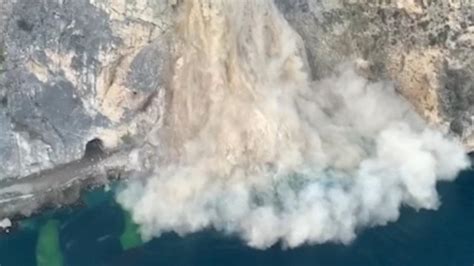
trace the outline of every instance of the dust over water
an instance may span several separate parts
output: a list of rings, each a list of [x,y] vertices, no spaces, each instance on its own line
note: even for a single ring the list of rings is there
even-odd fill
[[[131,212],[133,221],[140,225],[141,234],[146,241],[167,232],[175,232],[182,235],[210,228],[237,235],[251,247],[268,248],[280,241],[285,247],[296,247],[305,243],[335,242],[348,244],[355,239],[357,229],[383,224],[398,219],[402,204],[418,209],[437,209],[440,204],[435,184],[441,180],[453,180],[461,169],[467,167],[468,161],[460,144],[426,125],[407,102],[397,95],[389,82],[372,83],[357,75],[350,64],[340,66],[332,76],[316,81],[310,79],[303,42],[270,0],[250,1],[189,0],[179,4],[173,33],[174,57],[173,76],[167,90],[164,126],[147,137],[157,140],[156,154],[151,169],[146,169],[147,181],[131,179],[127,187],[117,195],[118,201]]]

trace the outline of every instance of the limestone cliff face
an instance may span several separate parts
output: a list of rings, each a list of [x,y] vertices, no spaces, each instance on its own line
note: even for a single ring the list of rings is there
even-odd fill
[[[83,158],[87,142],[97,138],[101,139],[108,150],[119,149],[129,138],[139,136],[160,120],[160,107],[169,74],[173,46],[168,35],[178,0],[0,0],[0,162],[0,179],[25,176]],[[275,0],[282,13],[304,40],[313,78],[317,79],[329,74],[340,63],[351,61],[357,62],[360,72],[372,79],[389,79],[395,82],[399,91],[414,105],[418,112],[434,125],[441,126],[462,138],[468,148],[474,149],[474,17],[474,4],[468,0],[432,1],[399,0],[393,1],[319,0]]]
[[[411,102],[419,113],[434,125],[443,127],[460,137],[468,149],[474,149],[474,54],[474,2],[469,0],[432,1],[400,0],[393,1],[347,0],[301,0],[295,1],[275,0],[288,20],[304,39],[314,77],[318,78],[329,74],[337,64],[347,61],[360,61],[361,71],[370,78],[393,80],[400,93]]]
[[[86,142],[99,137],[108,147],[116,147],[124,137],[137,134],[139,119],[157,120],[157,110],[142,110],[148,102],[160,96],[160,87],[164,82],[166,61],[170,53],[160,36],[166,32],[169,24],[166,10],[169,6],[166,1],[91,1],[87,0],[69,1],[1,0],[1,25],[0,111],[0,178],[23,176],[79,159],[84,155]]]

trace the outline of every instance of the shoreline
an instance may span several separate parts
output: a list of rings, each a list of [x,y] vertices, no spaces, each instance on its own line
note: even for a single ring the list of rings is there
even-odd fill
[[[58,174],[58,171],[62,172],[68,170],[71,165],[82,165],[84,168],[80,172],[84,174],[77,176],[64,183],[59,183],[59,187],[51,188],[44,190],[38,190],[32,197],[25,200],[19,197],[15,198],[11,198],[6,201],[0,201],[0,221],[7,219],[12,223],[9,227],[0,227],[0,234],[9,234],[14,232],[18,229],[20,222],[40,216],[50,211],[54,212],[66,208],[87,208],[87,204],[84,203],[84,196],[91,192],[104,188],[116,181],[122,180],[130,171],[118,166],[110,163],[120,157],[126,153],[123,151],[109,154],[100,160],[88,160],[88,163],[82,164],[76,164],[79,162],[75,162],[63,166],[60,170],[52,171],[53,175],[48,176],[51,178]],[[474,170],[474,151],[466,153],[471,162],[471,167],[462,171],[459,175],[464,172]],[[45,191],[54,195],[49,195],[44,196],[39,194]],[[21,207],[27,207],[28,212],[26,215]],[[8,204],[13,204],[13,207],[5,208]],[[104,167],[107,169],[106,174],[102,171]],[[5,189],[0,189],[0,199],[1,197],[1,191]],[[79,161],[87,160],[83,158]],[[40,177],[41,175],[34,175]],[[11,185],[16,186],[17,184]]]

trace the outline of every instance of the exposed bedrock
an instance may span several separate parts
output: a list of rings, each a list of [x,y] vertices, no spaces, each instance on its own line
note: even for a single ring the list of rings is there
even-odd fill
[[[474,112],[474,2],[469,0],[442,1],[412,0],[393,0],[389,1],[351,0],[299,0],[295,1],[275,0],[289,22],[302,37],[305,42],[313,77],[318,78],[328,75],[337,65],[348,60],[359,62],[360,71],[371,79],[388,79],[393,81],[402,95],[413,104],[419,114],[432,124],[443,128],[461,138],[469,150],[474,150],[473,116]]]
[[[15,1],[5,0],[2,4],[3,28],[1,48],[0,105],[0,179],[10,177],[21,177],[80,159],[84,153],[88,142],[94,139],[101,139],[107,148],[115,148],[130,136],[139,135],[139,120],[156,120],[159,113],[145,106],[158,97],[164,77],[164,64],[170,52],[160,37],[167,29],[165,11],[150,4],[143,7],[119,2],[93,1],[43,1],[25,0]]]

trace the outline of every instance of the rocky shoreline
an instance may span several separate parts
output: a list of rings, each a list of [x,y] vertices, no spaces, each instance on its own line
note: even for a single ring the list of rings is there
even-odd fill
[[[115,151],[92,156],[86,156],[79,160],[48,170],[39,172],[23,178],[19,180],[5,180],[1,182],[0,197],[0,217],[5,218],[17,217],[12,220],[22,219],[43,211],[45,209],[58,208],[76,203],[79,199],[82,191],[95,187],[102,186],[129,174],[130,169],[126,169],[126,162],[131,149],[125,148],[119,151]]]

